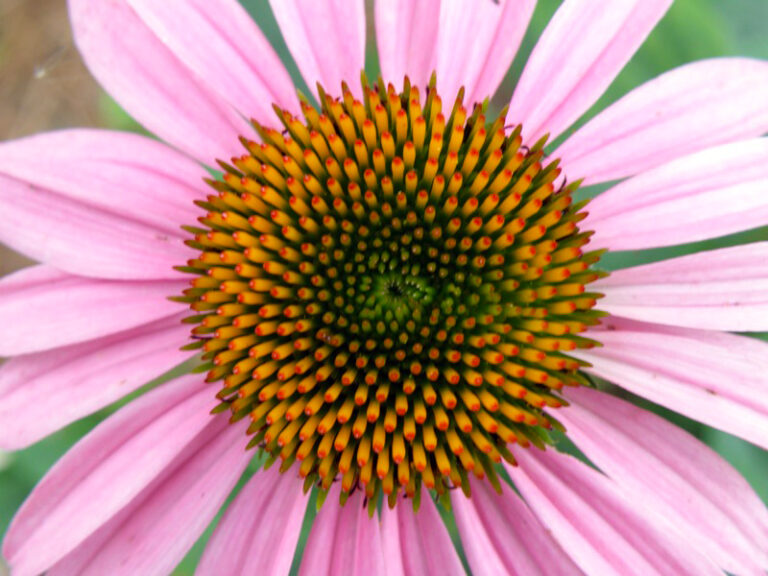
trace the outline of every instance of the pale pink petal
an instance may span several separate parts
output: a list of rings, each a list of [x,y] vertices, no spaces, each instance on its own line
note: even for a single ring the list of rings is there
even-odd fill
[[[126,217],[122,215],[23,180],[0,175],[0,203],[3,207],[3,225],[0,229],[0,242],[34,259],[74,274],[99,278],[142,280],[176,278],[182,276],[172,267],[185,264],[194,253],[184,245],[180,235],[173,235],[167,231]]]
[[[509,118],[523,123],[523,134],[528,141],[534,141],[548,132],[554,139],[570,126],[596,102],[636,51],[670,6],[673,0],[566,0],[557,11],[537,43],[519,81],[510,105]]]
[[[707,553],[726,570],[733,573],[762,573],[768,566],[768,512],[752,489],[736,470],[700,441],[662,418],[602,392],[587,389],[569,390],[567,396],[573,405],[558,412],[558,416],[568,429],[569,436],[586,456],[617,482],[628,495],[637,510],[667,519],[692,546]]]
[[[512,480],[533,511],[579,567],[587,574],[605,574],[647,576],[655,574],[673,576],[684,574],[721,574],[715,565],[667,527],[663,519],[643,516],[636,503],[626,498],[612,481],[570,456],[550,450],[546,452],[521,450],[516,454],[520,467],[506,467]]]
[[[634,90],[602,112],[570,137],[555,153],[563,162],[566,172],[572,180],[583,178],[588,185],[622,178],[643,172],[682,156],[719,144],[762,135],[768,132],[768,66],[766,62],[741,58],[724,58],[694,62],[668,72]]]
[[[436,56],[435,49],[437,38],[441,0],[424,0],[416,2],[409,0],[377,0],[375,4],[375,18],[377,42],[381,72],[384,81],[400,86],[406,74],[413,84],[421,88],[426,86],[435,67]]]
[[[653,323],[694,328],[729,331],[755,331],[768,330],[768,241],[708,251],[616,271],[607,278],[595,283],[594,289],[605,294],[599,305],[600,309],[617,316]]]
[[[513,61],[526,30],[537,0],[500,0],[502,2],[469,0],[445,0],[441,5],[436,55],[437,86],[446,107],[450,108],[460,87],[466,88],[465,102],[470,103],[482,101],[493,96]],[[525,120],[514,118],[516,122]]]
[[[108,405],[161,375],[190,357],[191,352],[184,352],[179,349],[189,338],[189,326],[181,323],[181,316],[177,315],[110,336],[92,341],[38,353],[15,357],[0,365],[0,449],[17,450],[37,441],[72,422]]]
[[[378,519],[368,517],[368,508],[364,504],[364,495],[361,489],[351,495],[344,506],[339,505],[340,483],[336,483],[329,492],[327,499],[314,521],[304,552],[299,573],[303,575],[328,574],[364,574],[368,576],[386,576],[386,572]]]
[[[20,251],[73,273],[91,276],[122,279],[174,278],[179,274],[172,267],[183,263],[193,253],[182,244],[181,224],[194,224],[202,212],[193,202],[205,197],[203,178],[207,173],[201,166],[161,143],[139,135],[95,130],[68,130],[38,135],[0,144],[0,197],[3,201],[6,223],[0,232],[0,240]]]
[[[471,481],[472,496],[468,498],[457,492],[451,495],[452,508],[467,559],[475,574],[506,574],[517,576],[540,575],[547,576],[566,576],[583,574],[552,537],[547,528],[533,515],[520,496],[506,486],[502,495],[496,494],[487,482]]]
[[[364,67],[366,34],[365,2],[358,0],[350,2],[346,0],[270,0],[272,10],[290,51],[310,89],[314,91],[318,81],[331,95],[340,93],[342,80],[346,82],[353,93],[359,97],[362,93],[359,79]]]
[[[72,276],[49,267],[41,265],[27,268],[0,279],[0,325],[7,327],[0,341],[0,356],[12,356],[42,351],[102,337],[129,329],[179,313],[183,309],[179,304],[169,301],[167,297],[180,294],[186,285],[181,281],[123,282],[100,280]]]
[[[599,195],[589,204],[589,216],[583,225],[584,229],[594,230],[595,234],[590,240],[590,248],[608,248],[612,250],[643,249],[694,242],[764,226],[768,220],[768,139],[757,139],[728,144],[683,157],[626,181]]]
[[[589,371],[630,391],[687,416],[740,437],[768,449],[768,343],[752,338],[717,332],[658,326],[616,318],[603,319],[604,330],[594,331],[594,338],[602,343],[603,347],[578,352],[578,357],[592,364]]]
[[[216,528],[207,546],[196,572],[200,576],[225,574],[229,576],[250,575],[256,566],[260,575],[268,576],[288,574],[292,563],[305,514],[308,496],[303,493],[302,481],[293,469],[281,474],[276,466],[270,470],[257,472],[231,504]]]
[[[329,506],[323,506],[313,521],[311,531],[305,547],[300,569],[300,573],[308,575],[315,574],[330,574],[333,557],[333,551],[336,541],[336,532],[343,509],[338,506],[336,498],[329,498],[325,498]],[[355,548],[356,538],[345,533],[343,537],[352,538],[351,547]],[[339,491],[332,487],[331,495],[338,496]],[[355,506],[354,511],[357,514],[359,506]]]
[[[381,515],[382,519],[381,531],[387,575],[419,576],[426,574],[454,575],[461,576],[465,574],[461,561],[454,547],[449,534],[428,491],[422,491],[419,512],[414,512],[412,502],[406,499],[400,499],[394,509],[389,509],[385,502]]]
[[[4,541],[3,553],[17,575],[35,575],[45,570],[73,550],[126,506],[152,482],[211,421],[210,411],[216,404],[215,396],[199,375],[190,375],[165,385],[138,398],[99,425],[73,448],[54,466],[37,486],[16,515]]]
[[[210,175],[201,165],[160,142],[137,134],[87,129],[74,129],[44,133],[0,144],[0,174],[50,191],[83,204],[154,227],[160,232],[177,237],[183,237],[179,228],[182,224],[194,224],[203,211],[194,205],[194,201],[205,199],[207,187],[202,179]]]
[[[159,2],[152,0],[127,0],[129,4],[143,21],[183,64],[199,78],[205,79],[207,86],[246,117],[273,124],[278,121],[271,105],[276,103],[293,111],[298,111],[296,93],[291,79],[274,50],[251,17],[237,0],[166,0]]]
[[[227,498],[252,457],[254,453],[245,450],[246,436],[244,425],[229,426],[224,417],[211,421],[189,446],[184,449],[164,473],[141,493],[124,509],[48,572],[49,576],[99,576],[107,574],[111,576],[162,576],[170,574],[210,523]]]
[[[107,2],[94,2],[90,0],[69,0],[70,17],[76,43],[89,69],[99,82],[123,108],[149,130],[179,149],[210,165],[218,158],[227,158],[244,153],[237,136],[252,134],[248,123],[196,73],[188,68],[147,26],[125,0],[111,0]]]

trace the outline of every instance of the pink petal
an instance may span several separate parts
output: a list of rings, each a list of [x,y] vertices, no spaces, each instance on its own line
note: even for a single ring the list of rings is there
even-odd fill
[[[613,482],[574,458],[551,450],[547,452],[520,450],[516,455],[521,466],[507,468],[513,481],[533,511],[585,574],[649,575],[654,574],[677,576],[681,574],[721,574],[717,567],[667,527],[662,518],[643,517],[636,503],[626,499]]]
[[[637,510],[644,510],[646,514],[666,518],[692,546],[707,553],[726,570],[733,573],[760,573],[768,567],[768,512],[746,481],[726,462],[700,441],[660,417],[604,393],[587,389],[569,390],[567,397],[573,403],[570,407],[558,412],[558,417],[569,429],[569,436],[588,457],[625,490]]]
[[[172,266],[183,264],[193,253],[182,244],[181,224],[194,224],[202,212],[193,202],[204,197],[203,168],[161,143],[137,135],[91,130],[68,130],[34,136],[0,144],[0,199],[4,205],[5,224],[0,231],[0,240],[21,252],[75,274],[116,279],[142,279],[173,278],[179,276]]]
[[[214,532],[197,569],[196,574],[217,576],[221,574],[232,576],[252,574],[257,565],[259,574],[266,576],[288,574],[292,563],[300,533],[308,499],[303,493],[301,479],[289,470],[282,475],[276,467],[270,470],[257,472],[229,507]]]
[[[388,576],[399,574],[406,576],[419,576],[425,574],[454,575],[463,576],[465,572],[460,559],[454,547],[449,534],[429,493],[423,490],[419,511],[414,513],[411,501],[403,499],[399,501],[394,509],[389,509],[385,502],[382,512],[382,522],[381,531]]]
[[[17,450],[35,442],[72,422],[108,405],[161,375],[190,357],[190,353],[178,349],[189,339],[189,326],[181,323],[181,316],[171,316],[161,320],[110,336],[92,341],[43,352],[16,357],[5,362],[0,369],[0,449]]]
[[[536,4],[536,0],[505,0],[501,2],[466,0],[451,0],[442,2],[437,43],[437,85],[444,102],[444,107],[450,108],[460,87],[466,87],[465,102],[469,104],[492,97],[513,61],[526,30]]]
[[[595,331],[594,336],[604,347],[579,352],[578,357],[593,364],[589,371],[634,393],[692,418],[740,437],[768,449],[768,344],[756,339],[724,333],[657,326],[615,318],[602,321],[607,330]]]
[[[740,58],[722,58],[691,63],[668,72],[634,90],[601,113],[570,137],[556,152],[571,179],[584,178],[588,185],[622,178],[643,172],[682,156],[723,143],[759,136],[768,132],[768,111],[764,104],[768,99],[768,66],[765,62]]]
[[[313,92],[318,81],[331,94],[340,94],[341,82],[346,81],[354,95],[361,96],[360,75],[364,68],[366,35],[365,2],[349,2],[342,0],[270,0],[271,7],[288,46],[306,82]]]
[[[29,257],[74,274],[100,278],[141,280],[175,278],[181,275],[172,267],[184,264],[194,253],[183,244],[180,236],[85,203],[31,183],[0,175],[0,202],[3,206],[4,225],[0,230],[0,241]]]
[[[472,495],[470,499],[455,491],[451,499],[453,512],[469,564],[475,573],[506,574],[517,576],[536,574],[551,576],[579,575],[583,574],[552,537],[548,531],[531,512],[521,498],[507,487],[502,495],[496,494],[487,482],[471,481]]]
[[[0,356],[12,356],[42,351],[98,338],[126,330],[179,313],[183,309],[180,305],[167,300],[168,296],[180,294],[184,287],[183,282],[165,281],[143,282],[122,282],[90,279],[69,275],[46,266],[34,266],[15,273],[0,280],[0,325],[10,327],[0,341]]]
[[[369,518],[361,490],[352,494],[344,506],[339,505],[339,486],[337,482],[331,489],[325,503],[315,519],[304,551],[299,574],[304,575],[327,574],[364,574],[368,576],[386,576],[385,561],[382,549],[379,522],[376,518]]]
[[[729,331],[755,331],[768,330],[768,241],[697,253],[656,263],[629,268],[613,272],[608,278],[595,283],[594,289],[605,294],[599,305],[600,309],[622,317],[661,324],[694,328]]]
[[[16,515],[4,541],[3,552],[16,574],[39,574],[73,550],[126,506],[166,469],[170,464],[211,421],[210,411],[216,404],[215,396],[199,375],[190,375],[165,385],[138,398],[99,425],[73,448],[54,466],[37,486]]]
[[[518,84],[510,105],[509,118],[522,122],[526,139],[533,142],[546,133],[553,139],[562,133],[594,104],[633,55],[670,6],[673,0],[566,0],[557,11],[537,43]]]
[[[296,92],[291,79],[273,48],[244,8],[235,0],[169,0],[158,2],[151,0],[127,0],[129,4],[143,21],[186,67],[198,77],[206,80],[207,86],[246,117],[272,124],[278,121],[271,105],[275,103],[298,112]]]
[[[113,576],[162,576],[170,574],[210,523],[234,487],[254,453],[245,450],[245,426],[227,424],[225,417],[211,421],[192,443],[178,456],[167,470],[124,509],[48,572],[52,576],[100,576],[106,574]]]
[[[100,83],[124,109],[149,130],[179,149],[210,165],[217,159],[244,153],[237,136],[252,134],[249,124],[196,73],[188,68],[147,26],[125,0],[112,0],[108,2],[93,2],[89,0],[69,0],[70,17],[76,43],[89,69]],[[197,42],[205,44],[205,39],[198,37]]]
[[[192,203],[205,198],[207,187],[202,179],[209,175],[202,166],[158,141],[137,134],[87,129],[73,129],[40,134],[0,144],[0,174],[45,189],[72,200],[154,227],[167,234],[181,237],[179,225],[195,223],[202,211]]]
[[[435,50],[437,38],[441,0],[425,0],[417,2],[410,0],[377,0],[375,4],[375,15],[376,33],[381,73],[385,81],[400,86],[407,74],[413,84],[423,89],[428,83],[431,75],[435,68]]]
[[[768,185],[768,138],[728,144],[681,158],[623,182],[594,199],[589,206],[589,217],[583,228],[596,231],[590,242],[590,247],[623,250],[643,249],[699,241],[759,227],[768,222],[768,196],[765,192]]]

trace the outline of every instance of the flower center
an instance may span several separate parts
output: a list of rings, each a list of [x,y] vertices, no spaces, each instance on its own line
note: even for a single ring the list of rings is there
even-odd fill
[[[303,101],[304,121],[276,107],[283,132],[254,123],[263,143],[242,140],[249,153],[223,164],[223,179],[209,182],[216,192],[198,204],[207,211],[188,244],[202,252],[182,270],[196,274],[183,298],[197,314],[193,332],[211,382],[222,381],[219,410],[231,409],[233,421],[249,417],[250,445],[267,453],[269,463],[281,460],[281,470],[297,469],[307,488],[317,484],[322,498],[334,481],[341,481],[343,502],[354,489],[364,489],[373,507],[383,492],[393,506],[399,493],[418,498],[422,484],[441,495],[454,486],[469,494],[469,474],[488,479],[500,490],[496,463],[514,460],[510,445],[543,447],[549,440],[548,429],[561,427],[550,411],[566,404],[557,394],[562,387],[586,383],[569,351],[593,344],[579,334],[597,322],[596,298],[584,288],[601,274],[590,269],[600,255],[581,251],[591,236],[577,227],[585,215],[571,197],[578,184],[558,186],[558,162],[544,162],[544,139],[529,148],[522,145],[520,126],[507,130],[504,115],[489,123],[480,104],[469,113],[459,97],[447,115],[432,82],[423,95],[406,80],[403,93],[391,86],[363,84],[364,101],[357,101],[345,85],[340,100],[320,92],[320,111]]]

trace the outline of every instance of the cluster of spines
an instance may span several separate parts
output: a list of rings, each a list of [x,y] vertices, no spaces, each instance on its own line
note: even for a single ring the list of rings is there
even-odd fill
[[[571,200],[577,184],[555,187],[560,173],[556,161],[544,165],[544,140],[523,148],[519,125],[507,135],[504,114],[488,126],[481,105],[468,114],[459,95],[447,119],[433,84],[422,103],[418,89],[407,82],[401,94],[391,86],[363,84],[363,101],[357,100],[345,85],[341,101],[320,92],[320,111],[303,101],[304,121],[276,107],[283,132],[256,124],[262,143],[242,139],[249,153],[222,164],[223,178],[209,183],[218,192],[199,204],[207,211],[189,244],[202,252],[183,270],[198,274],[183,297],[197,313],[193,334],[202,350],[209,382],[223,380],[220,409],[232,409],[234,420],[250,415],[252,439],[286,470],[296,462],[307,486],[317,483],[324,492],[339,478],[343,496],[362,486],[373,503],[381,490],[394,502],[399,491],[415,497],[422,484],[441,493],[453,485],[469,491],[468,472],[499,485],[494,463],[513,460],[508,444],[544,446],[547,429],[559,424],[544,410],[565,404],[556,394],[563,386],[582,384],[581,364],[566,353],[594,342],[579,335],[597,321],[596,294],[585,293],[585,286],[600,276],[590,268],[600,254],[581,252],[590,237],[576,226],[585,214]]]

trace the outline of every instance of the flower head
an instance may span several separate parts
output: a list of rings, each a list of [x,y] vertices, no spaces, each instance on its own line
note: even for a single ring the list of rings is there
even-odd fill
[[[529,148],[522,146],[521,127],[506,128],[504,115],[488,123],[480,105],[469,115],[460,92],[453,107],[445,109],[432,81],[422,103],[419,90],[407,80],[400,95],[393,86],[363,84],[364,103],[356,99],[345,85],[342,98],[331,98],[320,88],[321,110],[303,102],[305,122],[277,108],[285,133],[256,124],[262,142],[243,141],[249,153],[222,164],[224,178],[209,182],[217,192],[199,203],[206,211],[188,244],[202,253],[182,269],[197,276],[183,298],[198,315],[192,316],[210,381],[224,381],[218,396],[235,421],[249,416],[252,441],[289,471],[296,460],[307,487],[316,481],[324,493],[340,478],[343,499],[359,487],[374,507],[382,490],[393,507],[401,490],[418,502],[422,485],[442,496],[450,486],[471,494],[468,474],[487,477],[501,490],[495,466],[503,460],[515,464],[509,444],[544,446],[549,437],[543,430],[561,426],[544,410],[564,405],[558,391],[584,381],[577,371],[584,365],[567,353],[593,344],[580,334],[599,321],[592,311],[598,295],[585,292],[585,286],[601,276],[589,268],[599,256],[581,251],[590,239],[576,224],[587,215],[571,202],[574,185],[556,187],[557,162],[543,159],[544,139]]]
[[[94,74],[125,108],[170,146],[136,135],[80,131],[47,134],[0,145],[0,194],[7,206],[0,239],[43,263],[1,280],[0,321],[12,328],[0,341],[0,354],[12,357],[0,370],[0,449],[20,448],[118,399],[182,363],[188,373],[144,391],[82,439],[46,476],[17,515],[2,548],[15,573],[168,573],[206,528],[244,473],[250,477],[217,525],[198,569],[202,573],[288,573],[311,496],[318,506],[301,562],[302,573],[462,573],[465,569],[439,513],[454,517],[469,568],[481,573],[755,573],[768,567],[768,513],[746,482],[715,454],[675,426],[596,385],[595,377],[766,447],[768,440],[766,345],[755,339],[726,333],[768,330],[766,243],[732,247],[607,273],[598,268],[602,253],[686,243],[764,225],[768,216],[763,190],[768,146],[759,136],[767,131],[768,64],[740,59],[699,62],[668,73],[628,94],[556,146],[550,145],[595,102],[670,5],[670,1],[565,1],[538,42],[508,106],[496,114],[488,104],[517,50],[535,2],[377,1],[375,14],[382,78],[370,83],[364,75],[365,3],[287,0],[271,4],[288,46],[314,95],[297,97],[287,72],[256,26],[235,0],[177,2],[69,0],[76,40]],[[588,205],[576,197],[580,185],[622,180]],[[560,450],[567,438],[599,471]]]

